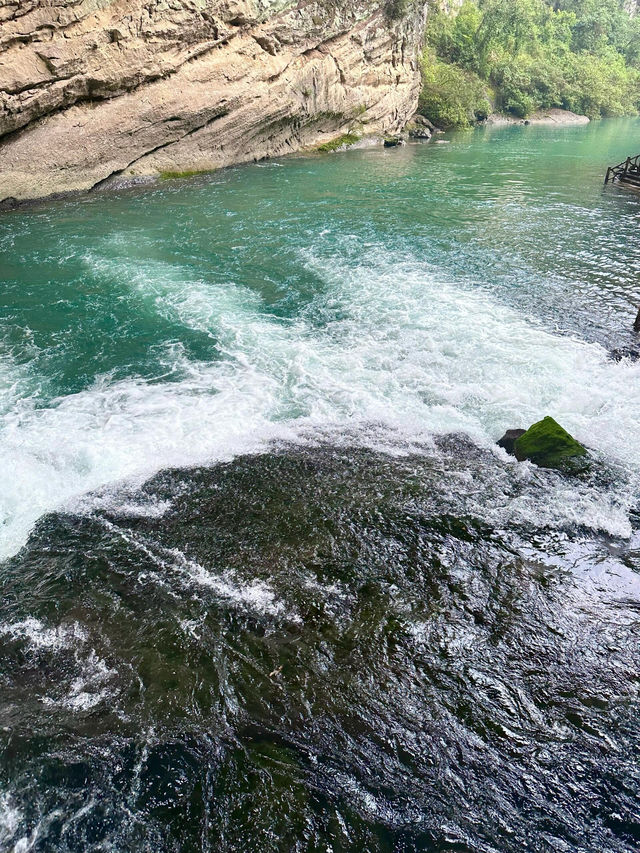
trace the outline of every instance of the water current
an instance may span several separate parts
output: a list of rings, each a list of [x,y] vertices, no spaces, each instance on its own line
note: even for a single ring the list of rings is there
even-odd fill
[[[415,145],[267,162],[138,190],[99,193],[3,214],[0,226],[0,851],[315,851],[627,853],[640,846],[640,363],[610,353],[634,344],[632,324],[640,303],[639,194],[602,183],[606,167],[636,153],[640,119],[577,126],[485,128]],[[516,461],[494,444],[506,428],[527,426],[548,413],[591,449],[595,473],[575,478]]]

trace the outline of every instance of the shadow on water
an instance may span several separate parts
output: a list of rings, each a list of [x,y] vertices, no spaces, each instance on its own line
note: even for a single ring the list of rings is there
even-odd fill
[[[3,848],[44,850],[397,851],[629,851],[639,842],[638,599],[640,556],[629,544],[567,531],[533,530],[525,524],[492,525],[474,515],[457,484],[467,478],[483,479],[504,464],[459,436],[440,439],[433,453],[400,457],[350,448],[283,449],[210,468],[163,472],[133,494],[82,515],[52,514],[41,520],[24,550],[5,564],[1,664],[4,810]],[[524,487],[502,470],[502,500],[515,501]],[[544,495],[551,472],[526,488]]]

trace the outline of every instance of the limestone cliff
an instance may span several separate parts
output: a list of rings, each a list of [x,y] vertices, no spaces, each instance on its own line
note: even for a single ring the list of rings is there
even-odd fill
[[[156,174],[163,171],[204,170],[298,150],[359,127],[372,132],[392,132],[404,125],[414,110],[419,90],[418,54],[427,10],[424,0],[129,0],[0,0],[0,200],[35,198],[59,192],[88,189],[120,177]]]

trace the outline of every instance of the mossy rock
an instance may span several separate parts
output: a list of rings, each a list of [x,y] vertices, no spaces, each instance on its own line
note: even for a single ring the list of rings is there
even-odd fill
[[[586,448],[575,439],[551,417],[547,416],[540,421],[534,424],[522,435],[516,439],[514,447],[516,458],[520,461],[528,460],[541,467],[561,469],[574,469],[583,467],[580,460],[588,454]]]
[[[332,153],[342,149],[345,150],[359,142],[361,138],[358,134],[348,133],[340,136],[335,139],[320,145],[316,148],[317,151],[325,153]]]
[[[176,171],[164,170],[160,172],[160,179],[164,181],[169,180],[182,179],[186,179],[210,173],[211,170],[190,170]]]

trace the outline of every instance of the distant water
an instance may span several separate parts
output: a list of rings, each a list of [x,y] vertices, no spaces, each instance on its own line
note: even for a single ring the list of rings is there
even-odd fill
[[[609,350],[630,344],[640,297],[639,194],[602,183],[606,167],[638,151],[640,119],[569,128],[489,127],[422,145],[264,163],[146,190],[89,196],[0,216],[0,578],[0,850],[22,851],[585,851],[633,851],[640,845],[640,363],[610,360]],[[494,445],[505,429],[527,425],[549,413],[592,449],[606,473],[575,481],[510,459]]]

